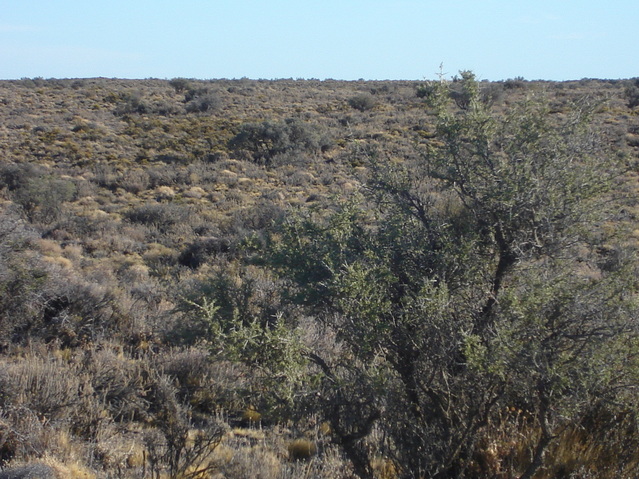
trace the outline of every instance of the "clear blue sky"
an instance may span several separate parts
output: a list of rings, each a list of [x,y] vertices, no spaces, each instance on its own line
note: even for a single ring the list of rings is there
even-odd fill
[[[420,0],[125,0],[0,0],[0,79],[29,77],[60,78],[93,77],[148,78],[256,78],[415,79],[434,78],[441,62],[450,76],[461,69],[473,70],[480,79],[496,80],[522,76],[527,79],[631,78],[639,76],[639,0]]]

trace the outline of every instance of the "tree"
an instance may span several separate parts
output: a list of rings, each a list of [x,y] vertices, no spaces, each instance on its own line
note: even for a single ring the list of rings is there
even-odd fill
[[[481,98],[473,73],[463,72],[453,103],[445,80],[433,85],[427,100],[435,118],[437,135],[418,162],[392,162],[370,157],[371,178],[363,195],[329,216],[313,212],[286,220],[270,245],[272,263],[292,284],[290,297],[307,307],[319,324],[336,336],[340,352],[329,357],[320,350],[306,353],[324,375],[320,406],[360,477],[371,477],[370,454],[381,454],[393,459],[402,477],[467,478],[476,462],[478,439],[495,419],[497,410],[515,404],[527,411],[536,432],[530,461],[512,472],[529,479],[544,463],[545,452],[565,428],[575,424],[596,407],[609,407],[623,399],[623,388],[634,381],[637,326],[634,319],[636,286],[631,269],[620,262],[606,268],[602,255],[605,215],[617,204],[610,190],[621,172],[622,160],[607,150],[589,126],[590,104],[578,105],[566,119],[553,118],[544,102],[527,100],[504,116],[497,116]],[[373,427],[380,428],[382,440],[375,442],[368,436]]]

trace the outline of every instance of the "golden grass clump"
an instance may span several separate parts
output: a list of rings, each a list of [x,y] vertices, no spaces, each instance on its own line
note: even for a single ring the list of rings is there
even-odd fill
[[[312,441],[307,439],[302,438],[296,439],[290,442],[287,447],[289,458],[291,460],[307,460],[316,455],[317,451],[317,445]]]
[[[376,458],[371,461],[372,462],[371,466],[376,479],[397,479],[399,476],[397,468],[394,462],[389,459],[385,458]]]
[[[250,424],[254,424],[260,422],[262,418],[262,414],[253,407],[250,406],[244,410],[242,414],[242,420]]]
[[[168,186],[161,186],[157,188],[156,188],[154,192],[156,199],[161,200],[170,200],[174,198],[176,194],[173,188],[172,188]]]

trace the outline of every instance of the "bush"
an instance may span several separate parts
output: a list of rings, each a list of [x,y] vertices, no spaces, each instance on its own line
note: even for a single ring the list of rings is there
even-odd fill
[[[189,112],[199,112],[201,113],[216,110],[220,108],[222,104],[220,96],[215,92],[210,91],[208,88],[202,88],[198,89],[189,89],[185,95],[186,111]]]
[[[138,206],[133,208],[124,214],[125,218],[134,223],[138,223],[153,227],[163,234],[169,233],[173,227],[190,224],[190,221],[193,215],[193,211],[189,207],[170,203],[161,203],[153,202]]]
[[[72,181],[52,176],[42,176],[35,178],[30,178],[15,190],[13,194],[14,201],[22,206],[27,217],[32,221],[41,221],[48,224],[58,219],[62,212],[63,203],[73,200],[76,193],[76,186]]]
[[[526,80],[522,77],[517,77],[513,79],[508,79],[504,81],[503,85],[505,89],[510,89],[508,90],[517,89],[521,89],[525,88],[526,84]]]
[[[235,137],[230,140],[229,147],[237,152],[244,150],[248,151],[254,161],[258,163],[267,165],[271,163],[275,156],[290,152],[300,152],[316,154],[329,148],[332,143],[326,130],[320,126],[307,123],[297,119],[289,119],[283,122],[266,121],[259,123],[251,123],[243,124]]]
[[[297,439],[290,442],[287,447],[289,455],[289,460],[308,460],[312,457],[317,453],[317,447],[315,443],[307,439]]]
[[[418,98],[422,98],[427,100],[431,98],[435,95],[436,92],[437,82],[428,82],[421,85],[417,86],[416,91],[416,95]]]
[[[626,86],[624,91],[624,95],[626,99],[628,108],[632,109],[639,106],[639,78],[630,80],[628,85]]]
[[[113,113],[117,116],[122,116],[132,114],[145,114],[149,112],[150,108],[147,102],[142,99],[142,93],[138,92],[131,92],[127,93],[121,93],[113,99],[116,103],[116,107]]]
[[[505,115],[495,113],[483,100],[472,72],[462,72],[462,79],[453,84],[437,83],[432,98],[436,119],[437,142],[430,143],[422,158],[395,163],[369,158],[370,179],[363,198],[357,197],[329,216],[309,213],[285,220],[267,251],[272,265],[292,284],[288,295],[323,327],[335,334],[344,355],[328,360],[321,347],[306,353],[324,377],[317,403],[359,476],[371,478],[371,443],[384,450],[400,469],[402,477],[476,477],[468,470],[480,434],[497,416],[496,406],[518,405],[527,411],[536,434],[532,442],[520,444],[530,459],[515,475],[529,479],[549,463],[546,453],[562,431],[579,425],[584,416],[600,404],[636,407],[630,387],[637,382],[637,305],[632,294],[622,294],[637,289],[636,268],[632,261],[602,262],[592,236],[607,237],[601,226],[612,204],[615,211],[623,207],[614,197],[617,176],[624,166],[617,154],[594,142],[588,112],[577,107],[567,120],[555,119],[544,102],[524,101]],[[380,444],[371,436],[374,424],[385,441]]]
[[[190,87],[191,83],[188,79],[184,78],[175,78],[169,81],[169,85],[173,87],[174,88],[176,93],[180,93],[186,90]]]
[[[32,478],[45,479],[56,479],[57,477],[55,470],[46,464],[36,462],[20,466],[6,469],[0,472],[0,479],[28,479]]]
[[[227,253],[231,250],[231,243],[227,240],[214,237],[209,237],[205,238],[201,238],[186,246],[186,247],[180,254],[177,261],[182,265],[194,269],[196,269],[206,262],[211,256]]]
[[[0,166],[0,188],[6,188],[10,191],[15,191],[19,189],[29,181],[44,176],[45,170],[41,167],[32,163],[2,163]]]
[[[368,94],[359,94],[349,99],[348,102],[349,106],[353,108],[362,112],[366,111],[371,110],[376,106],[376,102],[372,95]]]

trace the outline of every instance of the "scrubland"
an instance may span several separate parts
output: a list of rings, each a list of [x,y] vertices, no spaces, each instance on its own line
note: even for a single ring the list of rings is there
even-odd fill
[[[600,374],[622,378],[609,388],[574,388],[577,399],[548,406],[558,414],[545,419],[541,399],[523,399],[495,379],[509,375],[483,364],[482,333],[465,327],[463,352],[437,380],[450,385],[448,407],[461,407],[450,416],[477,416],[453,465],[438,472],[409,455],[434,454],[428,443],[403,450],[397,424],[413,421],[424,434],[443,441],[441,433],[426,432],[428,401],[443,406],[440,390],[401,372],[398,335],[387,345],[371,335],[393,335],[398,331],[349,329],[362,318],[378,327],[376,314],[388,304],[354,280],[360,278],[392,290],[393,263],[377,275],[366,276],[371,254],[394,244],[409,251],[408,237],[421,231],[398,223],[362,253],[351,243],[404,216],[390,214],[401,201],[386,165],[417,165],[430,149],[442,146],[435,109],[424,102],[432,85],[411,81],[257,80],[129,80],[97,79],[28,79],[0,82],[0,465],[8,472],[41,468],[53,478],[335,478],[466,477],[487,478],[534,477],[637,477],[639,468],[634,352]],[[597,281],[633,262],[639,238],[638,205],[639,113],[635,80],[556,82],[514,80],[477,83],[483,104],[505,122],[514,104],[543,97],[552,122],[568,122],[575,105],[592,105],[592,126],[606,150],[623,159],[624,167],[607,196],[615,206],[590,227],[589,240],[570,250],[584,277]],[[469,286],[458,298],[484,305],[484,312],[516,301],[492,282],[494,300],[470,277],[448,284],[449,295]],[[459,406],[460,367],[487,380],[482,412]],[[422,185],[441,219],[444,209],[461,236],[471,234],[461,226],[463,204],[435,187]],[[320,275],[305,282],[319,295],[336,295],[334,304],[308,295],[299,300],[298,276],[281,272],[286,268]],[[321,252],[312,240],[300,248],[316,253],[317,262],[288,264],[301,255],[290,238],[309,239],[327,239]],[[587,356],[599,365],[605,360],[586,353],[588,341],[609,333],[598,326],[577,341],[584,346],[566,364]],[[333,220],[350,204],[362,230],[347,229]],[[609,348],[630,351],[639,344],[630,329]],[[489,263],[498,246],[485,246],[480,237],[468,241]],[[336,266],[351,275],[333,285],[320,269]],[[325,228],[292,235],[291,230],[309,226],[292,218],[313,218]],[[441,266],[414,253],[401,260],[436,270]],[[458,78],[449,84],[456,107],[465,108]],[[525,291],[518,282],[531,268],[502,281],[512,291]],[[512,263],[513,271],[526,261],[535,269],[543,259],[519,256]],[[436,338],[452,322],[444,321],[423,338]],[[369,349],[364,351],[339,335],[345,330]],[[438,346],[424,346],[421,355],[445,356]],[[424,205],[404,204],[422,227],[429,222],[412,214]],[[579,383],[583,377],[571,370],[561,381]],[[377,187],[387,195],[361,200]],[[532,472],[540,444],[544,462]],[[635,297],[635,285],[628,283],[623,294]],[[496,336],[514,338],[518,333],[500,330]],[[533,311],[534,307],[523,303],[512,310]],[[328,316],[346,318],[343,329]],[[423,379],[436,369],[417,369]],[[406,431],[407,444],[420,433]],[[457,309],[447,314],[456,320],[461,314]],[[516,336],[523,345],[533,337]],[[329,255],[344,253],[341,263]],[[424,305],[421,315],[435,314]]]

